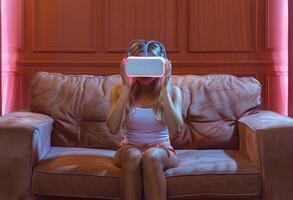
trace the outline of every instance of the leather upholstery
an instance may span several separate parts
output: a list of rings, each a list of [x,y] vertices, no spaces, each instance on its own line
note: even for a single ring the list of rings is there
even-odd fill
[[[120,190],[119,189],[119,179],[121,172],[121,168],[115,167],[112,160],[115,153],[115,150],[91,149],[86,148],[64,147],[52,147],[50,153],[39,164],[35,169],[33,175],[33,190],[34,194],[57,196],[63,196],[97,198],[115,198],[119,199]]]
[[[293,178],[293,160],[292,162],[293,154],[292,148],[293,136],[293,119],[270,111],[263,111],[240,119],[239,132],[242,143],[240,151],[247,155],[250,161],[256,164],[262,169],[263,197],[266,200],[286,200],[293,199],[293,192],[292,188]]]
[[[261,172],[259,168],[253,164],[242,154],[234,150],[175,150],[181,164],[178,167],[169,169],[165,171],[168,187],[168,197],[172,199],[188,197],[216,197],[220,196],[233,197],[253,197],[261,195]],[[33,179],[33,190],[34,194],[54,196],[89,197],[90,198],[103,198],[119,199],[119,178],[121,174],[121,169],[114,166],[112,161],[115,151],[102,149],[95,149],[64,147],[52,147],[50,153],[40,163],[34,170]]]
[[[6,115],[0,118],[0,200],[32,199],[31,186],[31,180],[33,168],[40,160],[46,156],[51,147],[51,135],[53,120],[49,117],[41,114],[26,112],[14,112]]]

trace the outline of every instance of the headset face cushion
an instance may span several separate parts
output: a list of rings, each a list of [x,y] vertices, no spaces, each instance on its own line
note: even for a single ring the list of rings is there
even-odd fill
[[[125,67],[125,71],[128,77],[162,77],[164,73],[165,62],[163,58],[161,57],[147,57],[135,56],[131,56],[126,59]]]

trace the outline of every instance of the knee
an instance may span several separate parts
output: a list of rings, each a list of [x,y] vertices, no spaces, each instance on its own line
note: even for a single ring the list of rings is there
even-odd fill
[[[163,165],[161,156],[155,150],[152,150],[148,151],[143,155],[142,162],[144,170],[161,170],[163,169]]]
[[[124,156],[123,161],[124,161],[122,165],[129,167],[127,168],[132,167],[136,167],[140,165],[141,163],[142,158],[142,154],[141,154],[140,150],[132,148],[127,149],[124,153]]]

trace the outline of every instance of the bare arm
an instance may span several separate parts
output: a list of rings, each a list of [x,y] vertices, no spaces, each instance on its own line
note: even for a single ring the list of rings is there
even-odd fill
[[[173,136],[179,132],[180,132],[183,126],[182,111],[182,95],[181,91],[178,87],[170,85],[166,87],[162,87],[162,96],[164,111],[164,115],[165,121],[171,136]],[[170,95],[173,94],[172,96]]]
[[[110,132],[113,134],[117,133],[120,129],[122,124],[122,122],[124,119],[126,105],[127,99],[128,101],[128,96],[130,89],[130,87],[129,86],[121,85],[116,85],[111,89],[110,98],[110,110],[107,116],[106,123],[107,127],[108,127]]]
[[[122,59],[120,66],[120,75],[122,80],[122,84],[120,85],[113,86],[111,90],[110,97],[110,110],[107,116],[106,123],[107,126],[110,132],[110,133],[115,134],[121,129],[121,126],[125,116],[125,112],[126,104],[128,100],[128,96],[131,88],[131,86],[134,82],[135,81],[131,78],[127,77],[125,73],[125,58]]]
[[[170,82],[171,76],[171,70],[172,68],[171,63],[167,58],[166,61],[166,73],[164,77],[162,79],[162,98],[164,110],[164,115],[165,121],[171,136],[175,135],[181,131],[184,124],[182,116],[182,94],[180,89],[176,86],[172,86]]]

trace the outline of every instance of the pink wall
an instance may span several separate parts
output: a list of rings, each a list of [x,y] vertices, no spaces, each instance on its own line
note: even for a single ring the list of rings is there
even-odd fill
[[[288,0],[268,0],[268,5],[267,22],[268,26],[267,39],[267,48],[271,58],[274,64],[274,72],[283,72],[278,75],[276,74],[270,77],[268,83],[269,84],[268,91],[270,93],[268,101],[269,107],[271,109],[287,115],[288,113],[288,50]]]
[[[289,63],[288,72],[289,70],[288,76],[290,77],[289,80],[289,99],[288,103],[289,111],[289,116],[293,117],[293,1],[289,1],[289,22],[289,54],[288,52],[289,58]]]
[[[289,0],[159,0],[142,1],[138,6],[137,0],[74,0],[26,0],[24,5],[24,0],[1,0],[10,8],[6,10],[6,20],[10,21],[11,26],[4,28],[10,33],[9,44],[6,53],[3,74],[4,99],[3,104],[4,113],[23,108],[29,107],[29,86],[32,75],[39,70],[73,74],[92,74],[103,75],[119,73],[119,61],[124,54],[128,42],[134,38],[158,39],[166,45],[169,57],[173,64],[174,74],[193,74],[226,73],[233,74],[237,76],[255,76],[262,85],[263,108],[287,114],[287,78],[288,80],[286,25],[287,14],[285,4]],[[153,10],[151,16],[149,10]]]
[[[2,42],[0,38],[0,116],[2,115]],[[2,37],[2,19],[1,21],[2,17],[2,3],[0,3],[0,37],[1,39]]]
[[[21,101],[22,97],[19,96],[21,88],[16,80],[17,78],[17,70],[16,63],[18,59],[19,48],[19,44],[22,39],[19,35],[20,30],[18,24],[22,24],[19,11],[20,11],[22,7],[22,0],[2,0],[1,10],[2,12],[1,20],[2,28],[1,26],[2,38],[2,74],[1,72],[2,78],[1,77],[2,85],[2,112],[7,113],[17,109],[21,109]]]

